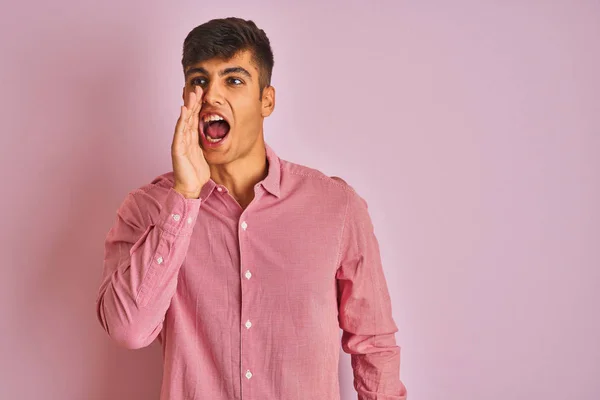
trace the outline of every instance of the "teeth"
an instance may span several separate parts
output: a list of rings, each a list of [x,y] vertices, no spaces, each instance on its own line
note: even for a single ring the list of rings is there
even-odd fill
[[[222,138],[218,139],[214,139],[206,135],[205,134],[205,138],[211,143],[217,143],[219,142],[224,139]]]
[[[214,114],[208,114],[202,117],[202,119],[203,123],[206,123],[214,121],[222,121],[225,119],[224,118],[218,115]],[[215,139],[214,139],[210,137],[205,133],[203,135],[209,143],[217,143],[223,140],[225,138]]]
[[[224,120],[224,118],[218,115],[214,115],[208,114],[203,117],[203,122],[217,121]]]

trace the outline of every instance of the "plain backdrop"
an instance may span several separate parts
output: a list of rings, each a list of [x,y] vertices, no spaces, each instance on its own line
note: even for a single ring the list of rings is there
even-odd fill
[[[181,101],[183,79],[180,62],[182,41],[192,28],[214,17],[237,16],[255,20],[269,35],[275,55],[273,83],[277,90],[277,110],[266,122],[266,140],[281,157],[344,178],[367,200],[380,244],[402,351],[401,377],[409,389],[409,400],[600,399],[600,44],[600,3],[596,1],[241,1],[64,1],[3,1],[0,14],[0,147],[2,180],[0,245],[3,264],[0,282],[0,400],[158,400],[161,372],[160,348],[157,343],[136,352],[116,347],[97,322],[94,303],[101,277],[104,238],[114,220],[116,209],[127,192],[170,170],[170,144]],[[340,360],[342,399],[355,399],[349,356],[344,353]]]

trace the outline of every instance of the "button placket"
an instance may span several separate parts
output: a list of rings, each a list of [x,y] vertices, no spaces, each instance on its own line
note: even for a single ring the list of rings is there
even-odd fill
[[[243,256],[244,252],[243,250],[246,243],[245,236],[246,238],[246,233],[244,235],[240,234],[239,240],[240,252],[241,257],[240,262],[242,263],[240,269],[243,270],[243,266],[246,262]],[[251,360],[248,359],[248,355],[243,351],[241,355],[244,364],[248,367],[251,363]],[[248,224],[246,220],[241,220],[239,226],[244,233],[248,228]],[[246,309],[244,296],[242,294],[242,319],[247,317],[247,312],[243,311]],[[250,319],[246,319],[243,325],[248,332],[253,325]],[[247,269],[242,275],[248,282],[252,276],[251,270]],[[248,381],[254,376],[250,369],[246,369],[244,375]],[[246,347],[247,340],[250,336],[243,335],[241,339],[242,341],[242,350]],[[247,286],[242,292],[243,293],[251,287]]]

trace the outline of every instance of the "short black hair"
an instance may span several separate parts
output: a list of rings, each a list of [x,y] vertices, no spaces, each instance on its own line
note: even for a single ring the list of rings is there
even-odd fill
[[[196,27],[188,34],[184,41],[182,63],[184,71],[189,67],[200,62],[214,58],[218,58],[226,60],[231,59],[236,53],[246,50],[251,51],[253,59],[259,71],[260,96],[262,97],[263,89],[271,84],[272,71],[274,64],[274,58],[269,39],[264,31],[258,28],[254,21],[233,17],[214,19]]]

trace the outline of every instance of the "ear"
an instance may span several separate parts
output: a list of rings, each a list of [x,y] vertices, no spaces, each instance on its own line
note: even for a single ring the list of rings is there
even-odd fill
[[[184,102],[185,105],[185,93],[186,87],[184,86],[182,90],[182,98]]]
[[[264,87],[262,99],[261,114],[263,118],[268,117],[273,111],[275,107],[275,89],[273,86],[269,86],[265,88]]]

